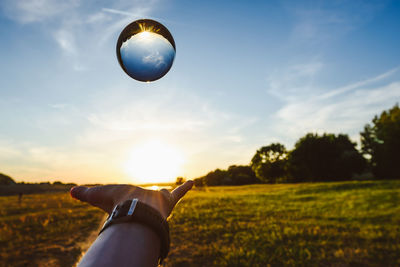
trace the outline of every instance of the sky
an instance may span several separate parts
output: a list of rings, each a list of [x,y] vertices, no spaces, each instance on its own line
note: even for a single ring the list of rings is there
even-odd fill
[[[359,132],[376,115],[400,101],[400,1],[243,1],[124,0],[112,1],[68,0],[1,0],[0,5],[0,172],[10,175],[18,181],[34,182],[58,180],[79,183],[139,183],[174,180],[175,175],[191,178],[199,177],[216,168],[225,168],[234,164],[248,164],[257,149],[273,142],[279,142],[292,149],[296,141],[307,133],[347,133],[354,142],[359,142]],[[165,25],[173,35],[176,45],[176,57],[170,72],[160,80],[150,83],[138,82],[127,76],[118,64],[115,48],[119,34],[128,23],[141,18],[155,19]]]

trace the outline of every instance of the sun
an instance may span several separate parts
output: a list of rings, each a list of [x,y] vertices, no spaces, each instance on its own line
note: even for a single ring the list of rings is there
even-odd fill
[[[184,162],[184,156],[178,149],[159,140],[151,140],[144,143],[140,143],[132,148],[124,165],[124,170],[134,182],[139,184],[150,183],[155,183],[172,182],[176,177],[180,175],[182,166]]]
[[[141,32],[136,34],[136,38],[141,39],[143,41],[147,41],[147,42],[151,41],[151,38],[154,33],[147,31],[143,31]]]

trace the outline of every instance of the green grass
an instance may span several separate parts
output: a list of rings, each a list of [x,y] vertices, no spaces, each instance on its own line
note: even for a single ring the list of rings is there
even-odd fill
[[[172,248],[166,262],[167,266],[299,266],[400,266],[400,182],[392,181],[369,181],[363,182],[323,183],[284,185],[258,185],[235,187],[219,187],[207,188],[203,191],[195,190],[189,193],[176,208],[170,221]]]
[[[358,182],[264,185],[257,185],[234,187],[214,187],[192,190],[177,206],[170,221],[171,237],[172,242],[170,254],[165,263],[166,266],[341,266],[400,266],[400,181],[368,181]],[[0,266],[72,266],[81,254],[80,243],[85,241],[89,234],[98,227],[104,213],[97,209],[70,198],[67,193],[24,195],[22,204],[18,204],[18,196],[0,197]]]
[[[81,253],[81,249],[80,244],[86,240],[91,232],[97,228],[99,223],[104,215],[101,211],[88,205],[72,199],[67,193],[24,195],[21,204],[18,203],[18,196],[14,196],[0,197],[0,266],[72,266],[77,260]]]

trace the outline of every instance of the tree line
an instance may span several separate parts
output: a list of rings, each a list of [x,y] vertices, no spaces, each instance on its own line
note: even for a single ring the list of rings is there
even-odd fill
[[[352,142],[348,135],[327,133],[320,135],[313,133],[309,133],[299,139],[292,150],[287,150],[282,143],[272,143],[257,150],[249,165],[242,166],[232,165],[227,170],[217,169],[204,176],[194,179],[195,186],[238,185],[261,183],[304,182],[331,181],[342,181],[360,178],[391,179],[400,179],[400,109],[397,103],[393,108],[383,111],[379,116],[375,116],[370,124],[366,124],[360,135],[361,139],[361,149],[357,149],[356,143]],[[177,177],[177,183],[182,183],[185,178]]]

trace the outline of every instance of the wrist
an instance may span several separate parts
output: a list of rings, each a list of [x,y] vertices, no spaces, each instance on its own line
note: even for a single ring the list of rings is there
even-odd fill
[[[136,246],[141,247],[148,247],[151,251],[156,257],[158,260],[160,250],[160,246],[161,242],[159,237],[155,231],[148,226],[144,225],[144,224],[132,222],[133,223],[124,223],[116,224],[112,225],[103,231],[103,233],[98,237],[101,238],[102,237],[108,239],[112,238],[118,240],[118,242],[126,243],[128,242],[132,243]],[[151,243],[151,246],[146,245]]]
[[[158,235],[151,229],[145,225],[132,222],[112,225],[103,231],[103,232],[96,240],[79,264],[79,267],[92,266],[102,267],[109,266],[157,266],[158,264],[160,251],[160,241]]]
[[[103,234],[104,231],[112,226],[119,225],[136,224],[140,224],[153,231],[153,233],[157,235],[158,239],[159,248],[160,262],[168,255],[170,243],[169,230],[168,224],[164,217],[160,213],[160,212],[149,205],[140,201],[137,199],[133,199],[131,200],[127,200],[120,204],[115,207],[112,212],[107,219],[99,235]]]

